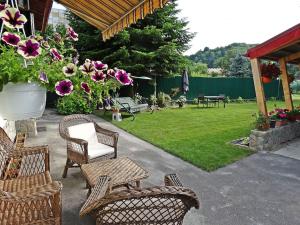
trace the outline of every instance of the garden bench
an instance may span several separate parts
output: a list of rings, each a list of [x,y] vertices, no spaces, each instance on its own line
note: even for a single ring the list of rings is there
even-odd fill
[[[116,104],[120,106],[120,110],[122,110],[127,112],[133,116],[133,120],[135,119],[135,115],[134,114],[138,112],[144,111],[148,109],[148,104],[139,104],[135,103],[133,99],[129,97],[117,97],[119,98],[115,98]]]

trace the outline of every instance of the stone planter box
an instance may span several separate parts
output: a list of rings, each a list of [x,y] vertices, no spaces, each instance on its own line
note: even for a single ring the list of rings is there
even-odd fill
[[[272,151],[277,150],[280,146],[282,144],[298,137],[300,137],[300,122],[291,122],[284,126],[275,128],[272,128],[266,131],[264,131],[252,130],[250,136],[250,141],[249,145],[250,149],[257,151]]]

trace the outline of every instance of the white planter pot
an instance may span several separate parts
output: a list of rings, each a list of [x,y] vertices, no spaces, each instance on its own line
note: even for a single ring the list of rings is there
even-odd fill
[[[41,87],[36,83],[19,83],[15,84],[11,83],[7,83],[3,88],[2,92],[0,92],[0,116],[4,119],[15,121],[18,120],[24,120],[41,117],[45,109],[46,103],[46,88]]]

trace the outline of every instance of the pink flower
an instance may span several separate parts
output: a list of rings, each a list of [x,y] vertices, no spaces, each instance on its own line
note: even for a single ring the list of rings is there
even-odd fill
[[[41,50],[40,45],[35,39],[29,39],[25,41],[20,41],[18,44],[18,48],[17,52],[21,55],[26,59],[32,59],[37,57],[41,54]]]
[[[92,62],[95,68],[95,70],[101,71],[102,70],[107,70],[108,69],[108,65],[103,63],[100,61],[94,61]]]
[[[74,86],[73,88],[73,83],[69,80],[68,79],[60,81],[55,84],[55,89],[56,93],[60,96],[65,96],[69,95],[73,92]]]
[[[62,61],[63,60],[63,56],[60,54],[56,48],[52,48],[51,50],[50,48],[50,53],[54,61]]]
[[[81,88],[83,89],[85,93],[90,94],[91,94],[91,90],[88,84],[84,82],[81,83]]]
[[[4,25],[8,27],[9,28],[14,28],[12,29],[19,28],[23,28],[23,26],[27,21],[26,17],[22,14],[21,14],[19,10],[15,8],[10,8],[12,7],[5,8],[5,6],[1,5],[2,10],[0,10],[0,17],[2,20]]]
[[[99,82],[104,82],[104,81],[106,77],[106,75],[101,71],[96,71],[94,75],[91,76],[91,78],[94,82],[98,83]]]
[[[21,37],[18,35],[8,32],[4,32],[2,37],[2,41],[3,41],[7,44],[11,46],[16,47],[21,40]]]
[[[279,116],[281,119],[287,118],[287,114],[283,113],[280,113]]]
[[[74,31],[72,27],[70,27],[67,29],[68,35],[68,36],[70,39],[74,41],[78,41],[78,34]]]
[[[95,74],[95,68],[92,62],[88,59],[86,59],[85,63],[78,68],[82,71],[82,73],[86,75],[90,75],[90,76]]]
[[[124,70],[118,70],[115,75],[115,78],[123,85],[131,85],[133,84],[133,80],[130,78],[130,74],[129,74]]]

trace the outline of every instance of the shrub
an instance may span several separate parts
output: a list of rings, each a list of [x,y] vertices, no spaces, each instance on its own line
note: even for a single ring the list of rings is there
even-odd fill
[[[180,88],[172,88],[170,94],[171,97],[174,97],[180,93]]]
[[[231,101],[230,97],[228,96],[226,96],[225,101],[225,103],[230,103]]]
[[[169,95],[162,92],[161,91],[158,95],[157,102],[158,106],[162,108],[165,107],[169,105],[172,99],[171,98]]]
[[[157,99],[155,95],[151,95],[149,99],[149,103],[147,103],[151,106],[153,106],[157,104]]]
[[[93,112],[96,108],[96,104],[89,101],[81,95],[73,93],[69,96],[65,96],[64,98],[60,98],[58,101],[57,105],[57,109],[59,114],[67,115],[76,114],[89,114]]]
[[[176,102],[179,106],[181,109],[183,107],[187,100],[185,96],[180,96]]]
[[[243,98],[241,97],[237,97],[239,98],[235,101],[238,103],[244,103],[245,102]]]

